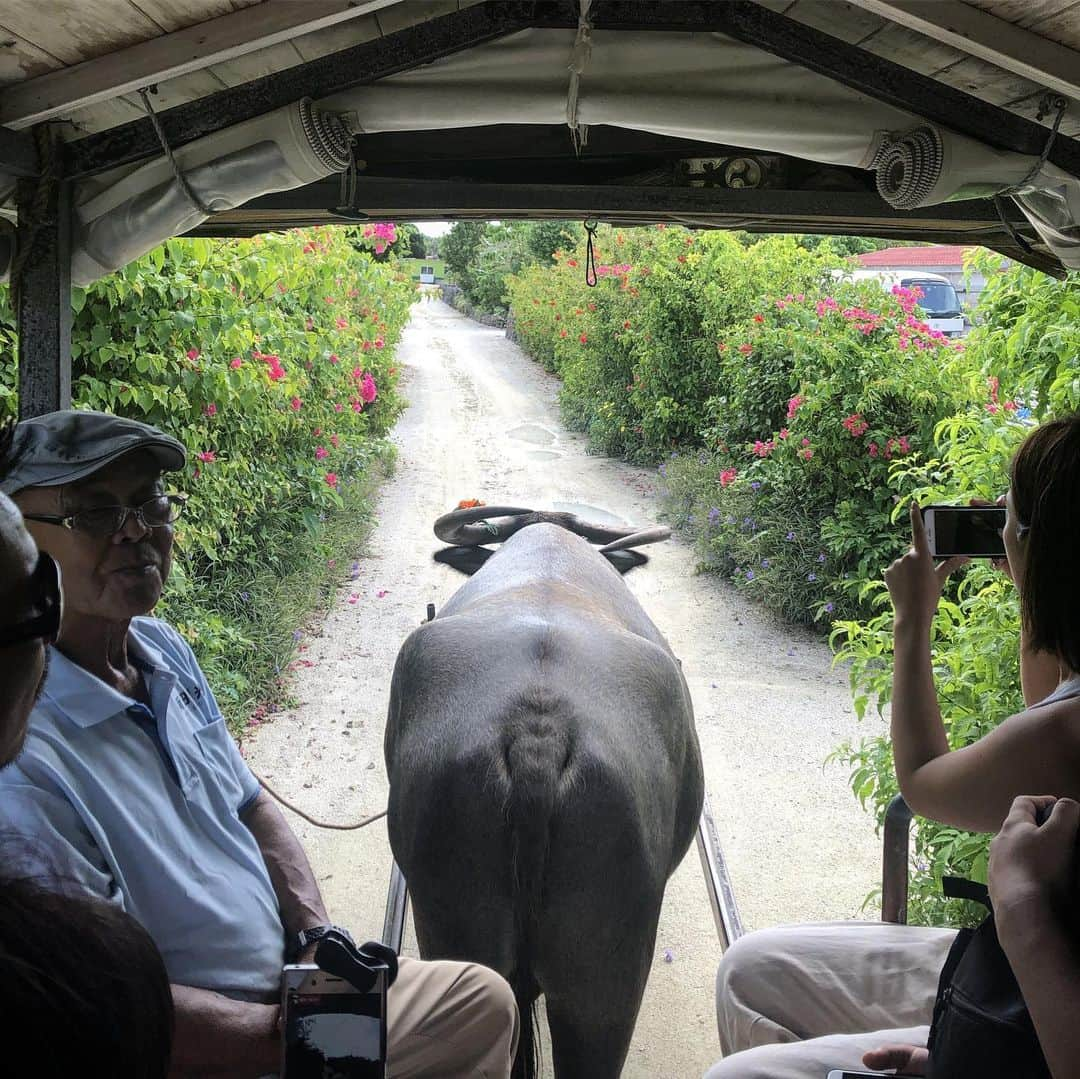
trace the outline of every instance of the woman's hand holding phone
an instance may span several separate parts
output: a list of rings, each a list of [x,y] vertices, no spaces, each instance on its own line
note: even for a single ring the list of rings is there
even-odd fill
[[[897,621],[921,620],[928,625],[936,611],[945,580],[954,571],[969,561],[967,557],[954,557],[934,565],[919,505],[913,499],[910,511],[913,544],[911,550],[889,566],[884,575],[893,603]]]

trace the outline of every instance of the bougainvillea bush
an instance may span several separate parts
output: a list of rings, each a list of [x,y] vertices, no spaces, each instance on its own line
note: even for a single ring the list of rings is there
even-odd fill
[[[968,338],[965,358],[974,376],[982,381],[982,392],[969,408],[940,422],[929,450],[916,460],[896,462],[888,478],[895,490],[905,489],[922,503],[994,499],[1007,488],[1009,463],[1016,448],[1036,423],[1080,409],[1080,274],[1059,281],[1024,266],[1001,270],[999,257],[984,251],[975,261],[988,277],[976,327]],[[959,573],[943,599],[934,626],[934,670],[943,716],[952,747],[969,744],[1024,707],[1019,682],[1019,612],[1014,586],[984,560],[976,560]],[[962,909],[941,897],[941,877],[954,874],[985,881],[989,835],[975,835],[917,818],[914,831],[915,861],[911,892],[911,921],[922,925],[978,920],[984,912],[977,908]],[[880,603],[880,612],[867,619],[838,621],[832,632],[839,658],[848,664],[858,714],[872,706],[880,713],[890,700],[892,672],[892,618],[884,584],[870,575],[862,587]],[[888,738],[872,737],[842,745],[836,756],[850,766],[854,792],[880,819],[897,788]],[[906,502],[897,506],[898,531],[906,514]]]
[[[190,497],[177,529],[178,556],[161,613],[173,621],[194,646],[230,718],[238,718],[265,687],[256,683],[272,666],[266,653],[252,660],[263,644],[254,628],[267,622],[265,611],[255,609],[256,581],[284,577],[320,553],[326,526],[347,509],[356,515],[368,475],[388,453],[384,437],[401,410],[393,354],[414,290],[392,263],[376,263],[371,251],[393,241],[391,224],[367,230],[312,229],[243,240],[174,239],[86,289],[74,289],[73,398],[76,405],[114,412],[156,424],[184,442],[190,452],[187,470],[168,481]],[[10,361],[0,374],[0,413],[14,411],[15,369]],[[14,353],[14,330],[6,295],[0,318],[0,344],[8,357]]]

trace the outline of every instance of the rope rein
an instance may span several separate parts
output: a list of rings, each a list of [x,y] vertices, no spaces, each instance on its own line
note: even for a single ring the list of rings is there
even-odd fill
[[[385,809],[378,813],[362,819],[357,822],[346,824],[334,823],[321,821],[311,816],[286,799],[280,794],[261,776],[255,773],[257,779],[262,787],[279,803],[309,823],[321,829],[347,831],[360,829],[386,816],[388,811]]]

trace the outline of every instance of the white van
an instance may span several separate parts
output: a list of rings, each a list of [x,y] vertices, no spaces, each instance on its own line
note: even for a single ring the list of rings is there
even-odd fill
[[[887,293],[897,286],[907,289],[918,288],[923,294],[918,303],[925,315],[928,326],[951,337],[962,336],[966,330],[966,323],[956,291],[947,278],[937,274],[915,270],[901,271],[882,271],[866,269],[846,271],[834,271],[836,277],[857,282],[876,280]]]

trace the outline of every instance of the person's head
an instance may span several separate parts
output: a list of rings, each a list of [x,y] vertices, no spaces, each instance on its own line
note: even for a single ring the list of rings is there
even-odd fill
[[[98,1074],[118,1079],[164,1079],[169,1071],[173,1033],[173,1008],[169,981],[162,958],[147,932],[119,907],[92,898],[49,891],[30,879],[0,879],[0,1011],[11,1037],[6,1051],[24,1061],[17,1069],[28,1075],[51,1077]]]
[[[1080,532],[1080,414],[1042,424],[1028,436],[1013,457],[1003,536],[1013,578],[1020,592],[1022,615],[1031,648],[1057,654],[1073,671],[1080,671],[1080,564],[1076,557],[1076,540]]]
[[[9,764],[18,754],[25,738],[30,713],[42,686],[47,668],[47,646],[57,635],[61,610],[58,570],[48,555],[40,555],[24,524],[17,508],[6,495],[0,494],[0,767]]]
[[[6,472],[0,487],[12,493],[38,546],[59,562],[65,582],[64,600],[68,617],[124,621],[151,611],[159,599],[171,566],[174,520],[180,505],[167,497],[163,474],[183,467],[186,452],[180,443],[149,425],[100,413],[69,410],[50,414],[17,424]]]

